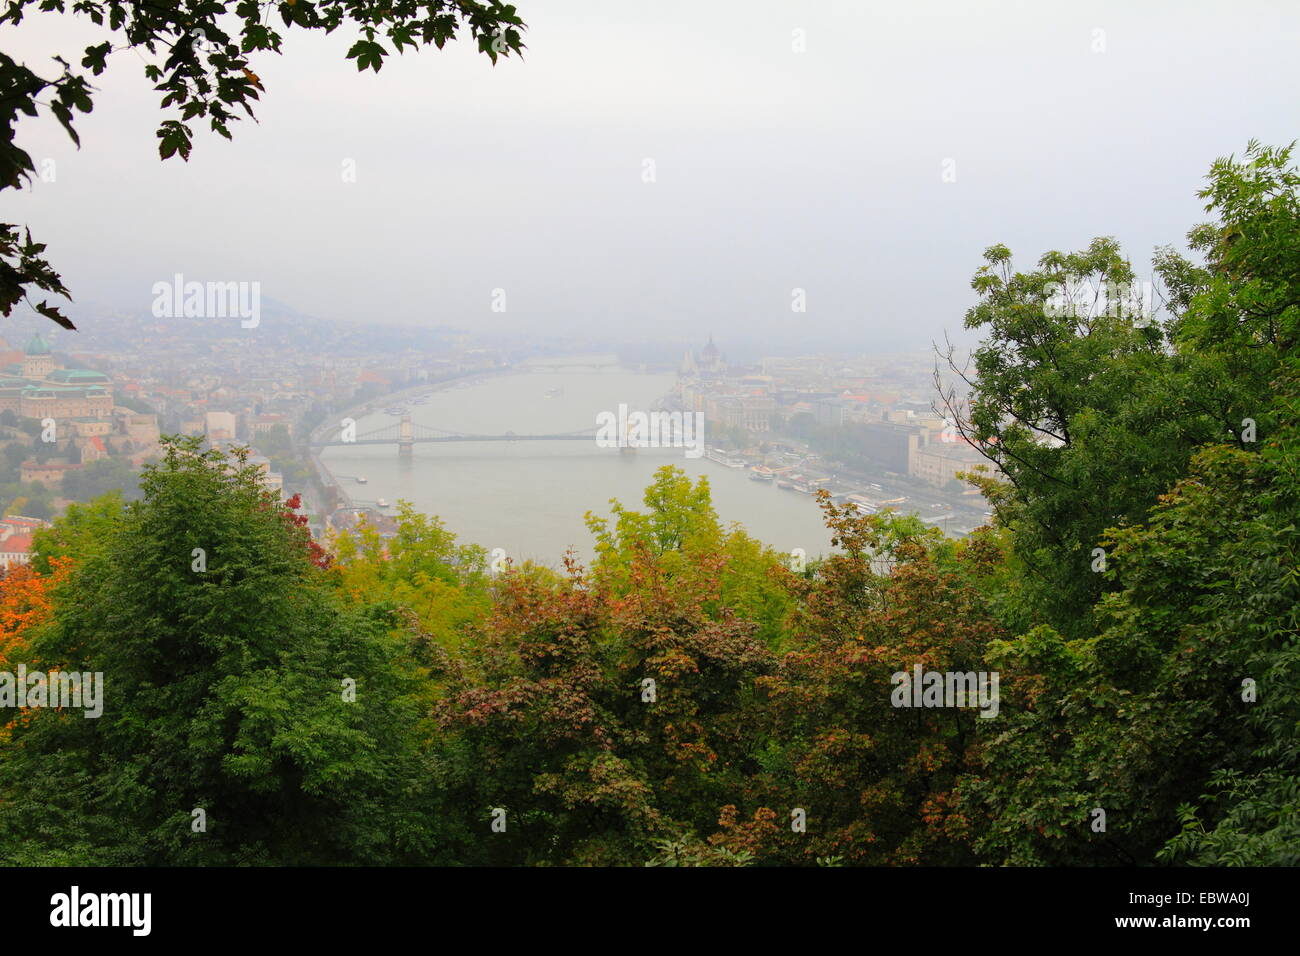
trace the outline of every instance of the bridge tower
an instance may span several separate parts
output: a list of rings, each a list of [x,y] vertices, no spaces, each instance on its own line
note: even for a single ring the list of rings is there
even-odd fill
[[[637,439],[633,436],[633,429],[630,421],[626,429],[625,440],[621,445],[619,449],[620,457],[634,457],[636,454]]]
[[[413,456],[414,435],[411,417],[409,413],[403,415],[400,420],[399,431],[398,451],[399,457],[409,457]]]

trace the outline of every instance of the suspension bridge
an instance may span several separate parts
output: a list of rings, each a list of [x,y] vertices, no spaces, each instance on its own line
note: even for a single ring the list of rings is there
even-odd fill
[[[311,448],[362,445],[397,445],[399,456],[410,456],[416,443],[551,441],[593,441],[598,430],[595,426],[583,430],[560,433],[538,434],[519,434],[512,432],[497,434],[465,433],[413,423],[409,415],[404,415],[398,423],[352,434],[342,426],[321,433],[319,438],[311,442]]]

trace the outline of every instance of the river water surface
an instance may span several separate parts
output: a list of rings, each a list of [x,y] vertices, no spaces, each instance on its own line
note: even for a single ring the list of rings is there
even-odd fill
[[[754,536],[785,553],[800,547],[811,557],[829,551],[829,537],[812,498],[749,479],[747,470],[731,469],[704,458],[686,458],[683,449],[638,449],[634,456],[621,455],[618,449],[598,447],[593,437],[575,441],[416,443],[412,457],[399,459],[396,444],[325,448],[322,460],[360,507],[383,497],[392,505],[406,498],[420,511],[436,515],[463,541],[501,549],[516,562],[529,559],[558,568],[565,550],[572,547],[584,562],[591,558],[593,539],[582,518],[588,510],[607,516],[611,497],[638,511],[656,467],[672,463],[693,477],[708,477],[715,509],[723,522],[739,522]],[[433,392],[426,404],[398,403],[409,409],[414,423],[448,431],[481,434],[552,434],[594,429],[599,412],[616,412],[621,402],[631,410],[647,410],[672,388],[675,376],[611,368],[525,371],[493,376]],[[396,424],[397,419],[381,411],[358,419],[357,434]]]

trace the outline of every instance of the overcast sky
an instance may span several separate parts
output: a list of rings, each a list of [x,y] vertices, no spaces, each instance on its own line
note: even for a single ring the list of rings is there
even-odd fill
[[[282,56],[261,53],[253,64],[267,89],[257,119],[236,124],[233,144],[200,128],[191,162],[158,161],[154,131],[161,114],[135,53],[115,53],[92,115],[79,119],[79,153],[50,118],[21,125],[18,140],[38,160],[55,159],[57,181],[3,196],[5,219],[30,224],[79,301],[69,312],[81,324],[108,306],[148,312],[153,283],[181,272],[187,279],[259,281],[264,295],[306,313],[334,318],[673,340],[716,334],[721,344],[800,351],[918,348],[960,326],[984,247],[1006,242],[1026,267],[1047,248],[1076,249],[1097,235],[1116,235],[1144,276],[1154,245],[1177,242],[1204,213],[1194,194],[1213,158],[1242,150],[1251,137],[1278,144],[1296,138],[1300,59],[1300,5],[1288,0],[1061,2],[776,2],[772,0],[517,0],[528,29],[526,58],[493,65],[467,42],[389,58],[380,75],[358,73],[344,56],[355,35],[311,36],[290,29]],[[53,74],[52,53],[74,60],[97,34],[89,23],[47,14],[0,33],[0,47],[38,71]],[[791,313],[791,289],[806,289],[808,313]],[[494,288],[506,289],[507,313],[490,311]],[[343,183],[342,164],[356,163],[356,183]],[[646,159],[654,160],[655,183],[642,181]],[[957,181],[943,181],[948,158]]]

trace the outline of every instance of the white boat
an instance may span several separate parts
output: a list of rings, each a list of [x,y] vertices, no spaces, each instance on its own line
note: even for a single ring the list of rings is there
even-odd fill
[[[376,502],[377,507],[382,509],[388,507],[389,505],[388,501],[384,498],[380,497]]]
[[[355,479],[358,484],[367,484],[367,478],[363,476],[359,476]]]
[[[857,494],[849,494],[845,500],[861,514],[868,515],[877,513],[879,510],[877,503],[868,497]]]

